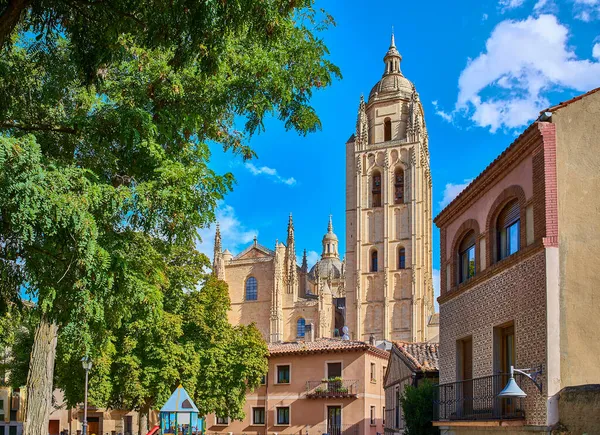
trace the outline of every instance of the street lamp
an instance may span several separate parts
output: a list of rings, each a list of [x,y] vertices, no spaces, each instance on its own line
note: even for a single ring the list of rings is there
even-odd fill
[[[82,426],[82,435],[87,435],[87,409],[88,387],[88,374],[92,367],[92,362],[90,358],[86,354],[86,356],[82,358],[81,362],[83,367],[85,371],[85,384],[84,407],[84,416]]]
[[[514,372],[520,373],[524,375],[528,378],[534,383],[541,393],[542,391],[542,383],[537,381],[537,377],[542,374],[542,367],[535,369],[517,369],[511,366],[510,371],[510,378],[505,388],[496,396],[502,398],[523,398],[528,395],[519,387],[514,378]]]

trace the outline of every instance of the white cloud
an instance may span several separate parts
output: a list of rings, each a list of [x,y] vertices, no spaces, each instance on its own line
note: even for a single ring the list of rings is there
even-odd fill
[[[254,175],[265,175],[272,178],[276,182],[285,184],[291,186],[296,184],[296,179],[292,177],[286,178],[283,177],[278,174],[277,170],[266,166],[258,167],[252,163],[248,162],[244,166]]]
[[[439,306],[437,300],[437,299],[440,295],[440,270],[438,269],[433,269],[432,272],[432,280],[434,291],[434,301],[435,311],[439,313]]]
[[[600,85],[600,62],[586,59],[579,59],[568,45],[569,29],[560,23],[555,16],[545,14],[538,17],[530,17],[522,21],[506,20],[497,25],[486,43],[486,50],[473,60],[469,60],[459,79],[459,91],[455,111],[461,111],[479,126],[488,127],[493,132],[502,127],[513,128],[520,127],[535,119],[541,110],[550,105],[545,93],[551,90],[571,89],[583,92]]]
[[[522,6],[525,1],[526,0],[499,0],[499,4],[502,10],[502,12],[512,9],[518,8],[518,7]]]
[[[445,207],[461,192],[469,185],[472,179],[465,179],[463,183],[456,184],[450,183],[446,183],[443,194],[443,199],[438,203],[441,210]]]
[[[558,7],[556,3],[552,0],[538,0],[534,6],[533,10],[536,14],[543,13],[557,13],[558,11]]]
[[[452,114],[439,109],[438,101],[436,100],[432,101],[433,106],[436,114],[446,121],[451,123],[453,119]]]
[[[310,270],[316,263],[316,262],[320,260],[321,256],[316,251],[312,250],[308,251],[307,252],[307,261],[308,269]],[[302,261],[302,253],[301,255],[297,255],[297,262],[300,266],[301,265]]]
[[[600,19],[600,0],[574,0],[574,7],[573,12],[575,17],[585,22],[589,22],[595,20]]]
[[[599,60],[600,60],[600,42],[598,43],[596,43],[593,47],[592,53],[593,57]]]
[[[222,246],[223,250],[228,249],[235,255],[239,250],[244,248],[248,244],[258,235],[258,230],[254,229],[247,229],[239,220],[233,207],[221,202],[216,211],[216,219],[219,223],[222,241]],[[198,233],[202,241],[197,244],[197,249],[208,256],[212,261],[214,252],[214,241],[216,228],[216,224],[212,224],[209,228],[200,229]]]
[[[486,21],[489,17],[487,13],[484,13],[482,17],[482,21]]]

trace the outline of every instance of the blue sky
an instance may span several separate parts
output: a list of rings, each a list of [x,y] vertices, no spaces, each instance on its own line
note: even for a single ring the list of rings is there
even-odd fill
[[[600,0],[529,0],[379,1],[329,0],[316,3],[334,16],[337,25],[322,35],[331,52],[330,59],[342,69],[343,79],[314,95],[312,102],[322,120],[323,130],[305,137],[287,131],[275,119],[266,123],[266,131],[249,141],[259,156],[248,165],[215,147],[211,166],[219,172],[232,171],[238,183],[218,209],[225,248],[238,253],[257,235],[260,243],[272,249],[276,239],[285,242],[288,214],[293,212],[298,256],[306,248],[313,263],[321,252],[321,239],[327,228],[328,214],[333,214],[334,229],[340,239],[340,252],[345,250],[345,142],[354,131],[360,94],[367,94],[383,73],[383,56],[388,48],[393,25],[397,47],[403,57],[401,67],[405,76],[414,83],[423,103],[429,135],[433,184],[434,215],[524,130],[540,110],[600,85]],[[204,240],[199,248],[212,256],[213,227],[199,232]],[[439,233],[434,227],[434,269],[439,268]]]

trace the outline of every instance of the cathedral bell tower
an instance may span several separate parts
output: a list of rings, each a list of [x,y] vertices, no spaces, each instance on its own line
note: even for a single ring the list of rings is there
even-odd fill
[[[397,51],[393,33],[390,46],[383,59],[384,69],[383,76],[372,88],[367,103],[361,95],[358,111],[356,131],[346,144],[346,262],[347,266],[345,279],[347,322],[352,338],[367,341],[372,334],[377,339],[419,341],[427,341],[427,322],[434,309],[432,277],[432,238],[431,177],[429,163],[428,138],[421,102],[414,86],[401,72],[402,55]]]

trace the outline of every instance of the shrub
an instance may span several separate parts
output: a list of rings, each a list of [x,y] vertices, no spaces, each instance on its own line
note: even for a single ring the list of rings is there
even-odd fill
[[[418,387],[406,386],[401,402],[405,421],[405,435],[430,435],[439,434],[439,430],[432,426],[433,414],[434,386],[429,380],[424,380],[419,383]]]

